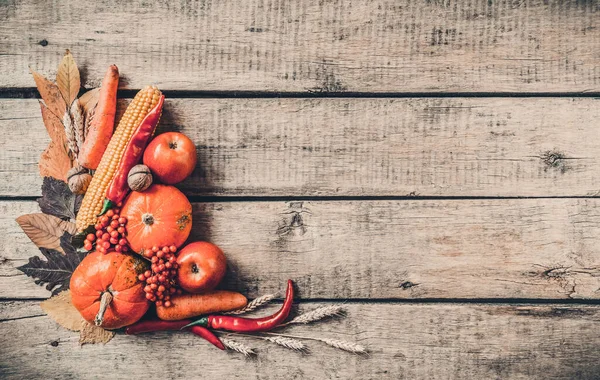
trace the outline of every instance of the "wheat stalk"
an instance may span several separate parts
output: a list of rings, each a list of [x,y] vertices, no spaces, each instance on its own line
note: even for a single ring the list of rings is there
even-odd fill
[[[73,121],[71,117],[70,112],[66,111],[63,117],[62,123],[65,129],[65,133],[68,147],[71,152],[72,152],[74,157],[77,157],[78,153],[78,148],[76,139],[75,134]]]
[[[324,343],[328,345],[348,352],[365,355],[369,355],[367,349],[363,346],[359,344],[354,343],[335,339],[321,338],[284,334],[270,333],[266,332],[265,334],[272,336],[277,336],[289,338],[310,340],[319,341]]]
[[[248,347],[243,344],[240,343],[229,339],[224,338],[220,338],[224,346],[229,349],[237,352],[242,354],[247,357],[251,356],[256,355],[256,353],[253,349]]]
[[[81,149],[84,142],[85,136],[84,125],[83,110],[80,103],[78,99],[76,99],[71,106],[70,112],[71,114],[73,128],[76,142],[78,150]]]
[[[326,318],[344,315],[345,309],[340,305],[331,305],[318,308],[306,313],[297,316],[288,322],[279,326],[284,326],[292,324],[306,324]]]
[[[368,353],[365,347],[361,345],[355,343],[344,341],[334,339],[320,338],[315,339],[322,342],[323,342],[330,346],[349,352],[353,353],[366,355]]]
[[[252,311],[267,304],[276,297],[274,294],[269,294],[261,296],[255,299],[249,303],[244,307],[240,309],[224,313],[222,314],[226,314],[237,315],[247,313]]]
[[[267,337],[260,337],[263,339],[277,344],[286,348],[305,353],[308,351],[308,347],[304,343],[299,340],[291,338],[280,336],[271,336]]]

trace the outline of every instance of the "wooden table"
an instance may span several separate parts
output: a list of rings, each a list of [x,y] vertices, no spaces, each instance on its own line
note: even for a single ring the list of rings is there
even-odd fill
[[[139,378],[284,379],[293,378],[420,379],[600,379],[600,117],[600,1],[475,0],[469,1],[310,0],[293,2],[266,0],[137,1],[131,2],[66,0],[62,2],[1,0],[0,5],[0,230],[0,374],[2,378]],[[231,264],[226,286],[253,296],[282,291],[288,277],[298,283],[300,310],[344,301],[349,317],[313,326],[291,329],[296,334],[336,337],[366,345],[371,357],[358,357],[313,342],[311,355],[301,355],[265,342],[238,338],[260,351],[255,360],[219,351],[188,334],[153,334],[142,337],[117,336],[110,344],[79,347],[76,334],[66,331],[43,314],[38,303],[51,294],[15,269],[38,251],[13,221],[18,215],[36,211],[41,182],[36,163],[47,142],[28,66],[52,77],[65,48],[71,49],[84,75],[87,89],[98,85],[108,64],[116,62],[124,76],[121,109],[135,90],[152,83],[168,95],[161,130],[182,130],[198,144],[199,166],[191,178],[179,186],[194,201],[193,239],[207,239],[223,247]]]

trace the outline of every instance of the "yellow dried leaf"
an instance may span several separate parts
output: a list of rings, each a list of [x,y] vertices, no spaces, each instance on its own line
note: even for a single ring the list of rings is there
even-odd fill
[[[80,345],[87,344],[103,343],[104,344],[110,341],[114,337],[115,333],[97,326],[84,320],[81,326],[80,337],[79,341]]]
[[[33,76],[38,90],[45,104],[52,113],[61,120],[67,109],[66,103],[57,85],[35,71],[31,70]]]
[[[65,55],[59,65],[56,79],[56,83],[64,100],[66,103],[66,108],[69,108],[72,103],[76,99],[80,89],[80,74],[72,55],[67,48]]]
[[[64,127],[60,120],[53,114],[49,110],[44,104],[40,102],[42,117],[47,130],[51,138],[51,142],[46,150],[42,154],[39,164],[40,173],[42,177],[52,177],[66,182],[66,174],[73,165],[73,161],[69,153]]]
[[[60,244],[60,238],[66,231],[73,236],[77,231],[75,224],[61,219],[51,215],[40,213],[28,214],[20,216],[16,220],[26,234],[38,247],[42,248],[53,249],[63,253],[64,252]]]
[[[67,290],[42,302],[40,305],[43,311],[51,318],[61,326],[72,331],[80,331],[82,327],[83,322],[85,322],[78,310],[74,307],[71,301],[71,295],[70,290]]]

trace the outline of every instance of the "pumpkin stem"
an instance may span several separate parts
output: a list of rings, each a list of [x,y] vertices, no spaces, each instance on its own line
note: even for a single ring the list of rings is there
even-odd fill
[[[100,302],[100,307],[98,313],[95,318],[94,322],[96,326],[101,326],[103,322],[104,315],[106,311],[107,308],[112,301],[113,297],[111,293],[112,292],[106,291],[102,293],[102,294]]]
[[[147,213],[142,215],[142,222],[146,225],[152,225],[154,222],[154,217],[150,214]]]

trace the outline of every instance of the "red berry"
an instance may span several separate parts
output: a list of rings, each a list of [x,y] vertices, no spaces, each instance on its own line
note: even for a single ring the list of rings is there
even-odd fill
[[[156,254],[156,256],[160,258],[164,257],[164,255],[163,251],[158,251]]]
[[[92,248],[92,244],[88,242],[89,243],[84,243],[84,249],[88,251],[91,251],[93,247]]]
[[[105,215],[109,218],[110,218],[115,214],[113,210],[111,209],[107,211]]]
[[[153,252],[158,252],[159,250],[159,248],[157,246],[153,246],[152,249]]]
[[[122,225],[126,224],[127,222],[127,218],[125,217],[121,217],[118,219],[118,223]]]
[[[101,238],[104,232],[102,230],[98,230],[96,233],[96,237],[99,238]]]
[[[113,215],[111,219],[112,221],[116,221],[118,222],[119,215]]]
[[[116,238],[120,235],[119,234],[116,230],[111,230],[113,231],[109,232],[110,236],[114,238]]]
[[[114,238],[110,238],[109,240],[110,244],[115,245],[117,245],[118,241],[118,240]]]
[[[147,277],[151,277],[152,274],[150,270],[148,270],[144,272],[144,276]]]
[[[165,291],[165,287],[163,285],[159,285],[161,286],[158,286],[158,292],[162,292],[161,293]]]
[[[110,225],[106,228],[106,232],[110,233],[114,231],[114,230]]]
[[[122,237],[119,241],[118,239],[118,244],[124,246],[128,245],[127,244],[127,240],[123,238]]]
[[[153,283],[150,285],[151,289],[156,290],[158,287],[159,286],[155,283]]]
[[[166,280],[166,276],[162,275],[160,275],[159,277],[158,275],[158,280],[160,283],[164,283]]]
[[[147,299],[150,300],[154,297],[153,296],[151,293],[147,293],[146,296]]]
[[[169,252],[169,248],[166,246],[162,248],[162,250],[164,253],[168,253]]]
[[[96,230],[100,230],[104,227],[99,223],[97,225],[96,223],[94,227],[95,229]]]
[[[164,264],[160,264],[159,266],[158,264],[158,272],[161,272],[165,270],[165,266]]]
[[[156,306],[160,307],[161,306],[163,305],[163,302],[161,301],[156,301]]]
[[[157,258],[159,257],[153,256],[151,260],[151,261],[153,264],[157,263],[159,259]]]
[[[110,224],[110,228],[111,226],[114,230],[115,229],[119,227],[119,224],[117,220],[113,220]]]
[[[102,240],[106,241],[110,239],[110,237],[109,233],[104,233],[101,238],[101,240]]]
[[[125,232],[125,227],[121,226],[117,228],[117,230],[120,234],[124,234]]]
[[[109,223],[109,217],[105,215],[101,217],[100,222],[101,224],[106,225]]]
[[[102,247],[107,250],[110,248],[110,242],[106,241],[105,240],[102,244]]]
[[[129,251],[129,247],[127,245],[123,245],[122,247],[121,245],[123,252],[127,252]]]
[[[90,235],[89,233],[86,237],[87,240],[91,242],[95,241],[96,237],[95,235],[90,233]]]
[[[116,252],[122,252],[123,250],[122,248],[124,247],[117,245],[114,247]]]
[[[170,269],[172,267],[172,263],[170,262],[168,262],[164,264],[166,266],[164,267]]]
[[[164,302],[164,306],[168,308],[169,306],[170,308],[172,304],[171,303],[171,302],[168,300]]]
[[[175,245],[171,245],[169,248],[170,252],[175,253],[177,251],[177,247]]]
[[[138,277],[138,278],[140,281],[144,281],[145,279],[144,275],[142,274],[141,273]]]

